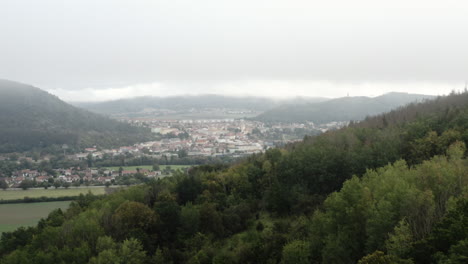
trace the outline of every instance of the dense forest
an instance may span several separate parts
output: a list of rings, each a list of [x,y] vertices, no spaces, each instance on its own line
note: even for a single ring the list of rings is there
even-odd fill
[[[95,197],[90,194],[79,197],[66,212],[57,209],[35,227],[23,228],[2,235],[0,242],[0,263],[220,263],[436,263],[466,263],[468,259],[468,162],[465,154],[468,141],[468,93],[462,93],[404,107],[383,115],[373,117],[339,130],[312,137],[306,137],[303,142],[289,145],[282,149],[271,149],[260,155],[254,155],[233,165],[204,165],[191,169],[188,173],[153,181],[102,197]]]
[[[256,120],[267,122],[303,122],[310,121],[318,124],[322,124],[337,121],[361,120],[368,116],[380,114],[416,101],[421,101],[432,98],[432,96],[415,94],[399,93],[394,92],[375,97],[374,98],[361,96],[351,97],[346,97],[338,98],[322,102],[311,102],[299,104],[286,104],[267,111],[254,118]]]
[[[4,80],[0,80],[0,136],[0,153],[26,151],[33,149],[47,148],[56,145],[68,144],[70,148],[88,147],[95,145],[102,147],[109,147],[136,143],[151,139],[152,135],[149,130],[134,127],[72,106],[62,101],[55,96],[32,86]]]

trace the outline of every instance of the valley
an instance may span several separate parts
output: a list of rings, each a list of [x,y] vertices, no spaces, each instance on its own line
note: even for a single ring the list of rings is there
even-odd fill
[[[320,1],[118,0],[42,1],[0,0],[0,264],[468,264],[468,34],[468,1]]]

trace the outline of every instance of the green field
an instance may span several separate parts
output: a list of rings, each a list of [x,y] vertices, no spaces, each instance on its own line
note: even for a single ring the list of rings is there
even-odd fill
[[[105,194],[105,186],[101,186],[97,187],[79,187],[81,188],[71,187],[67,189],[63,188],[54,189],[56,188],[42,189],[14,190],[9,190],[9,189],[0,191],[0,200],[11,200],[22,199],[25,197],[35,198],[40,197],[54,197],[73,196],[77,196],[81,194],[81,193],[86,194],[90,191],[94,194],[97,195]]]
[[[8,204],[4,204],[0,205],[0,234],[3,232],[12,231],[22,226],[32,226],[37,224],[40,219],[46,217],[49,213],[55,209],[59,208],[64,209],[68,208],[70,201],[64,201],[62,202],[54,202],[32,203]]]
[[[122,167],[124,171],[125,170],[135,170],[138,168],[143,169],[152,170],[153,166],[149,165],[142,165],[140,166],[126,166]],[[166,168],[166,166],[168,166],[172,169],[174,170],[188,168],[186,167],[190,167],[193,165],[160,165],[160,169],[162,170]],[[114,167],[104,167],[107,169],[111,170],[118,171],[120,167],[116,166]]]

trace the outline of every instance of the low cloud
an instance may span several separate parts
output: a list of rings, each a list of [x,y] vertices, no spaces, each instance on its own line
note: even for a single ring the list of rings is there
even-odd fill
[[[65,89],[49,89],[48,91],[53,94],[66,101],[87,101],[92,102],[113,100],[143,96],[157,96],[162,97],[182,95],[217,94],[232,96],[259,96],[280,99],[300,96],[309,97],[326,97],[333,98],[347,96],[376,96],[390,92],[403,92],[436,95],[444,95],[454,91],[458,91],[464,88],[464,83],[407,82],[357,82],[353,83],[345,82],[319,81],[255,80],[250,81],[212,82],[202,82],[198,83],[190,82],[164,82],[140,84],[121,87],[95,88],[89,88],[73,90]]]

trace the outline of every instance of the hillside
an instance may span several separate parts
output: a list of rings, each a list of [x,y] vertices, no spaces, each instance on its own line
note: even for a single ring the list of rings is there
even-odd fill
[[[162,109],[179,110],[201,109],[220,108],[241,110],[264,111],[275,107],[283,103],[299,102],[303,103],[308,102],[318,102],[326,100],[325,98],[297,98],[278,101],[272,99],[260,97],[236,97],[217,95],[201,95],[197,96],[183,96],[161,97],[153,97],[149,96],[94,103],[72,103],[75,105],[97,113],[108,114],[138,113],[150,109]]]
[[[271,149],[229,167],[220,165],[206,165],[193,168],[186,174],[181,172],[173,176],[153,181],[101,198],[90,195],[82,196],[65,212],[55,210],[35,228],[22,229],[4,234],[0,241],[0,263],[266,263],[298,264],[315,263],[365,264],[376,263],[422,264],[429,263],[466,263],[468,239],[468,163],[466,157],[466,146],[468,142],[468,93],[452,95],[400,108],[389,113],[370,118],[342,129],[307,138],[303,142],[292,144],[283,149]]]
[[[389,111],[398,107],[403,106],[411,102],[421,101],[425,99],[434,98],[432,96],[402,93],[389,93],[376,97],[346,97],[334,99],[323,102],[289,105],[285,105],[272,109],[261,114],[253,119],[269,122],[300,122],[311,121],[318,124],[327,123],[334,121],[340,121],[361,120],[368,116],[374,115]]]
[[[132,127],[128,125],[72,106],[62,101],[55,96],[32,86],[0,79],[0,152],[26,151],[35,148],[42,148],[54,145],[68,144],[72,147],[80,147],[96,145],[103,147],[116,146],[132,143],[150,138],[151,134],[147,131]]]

